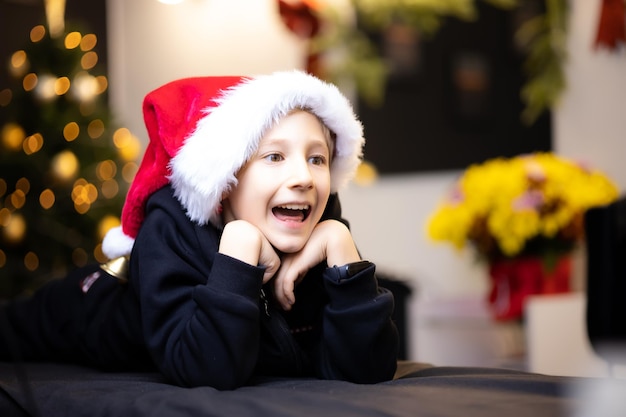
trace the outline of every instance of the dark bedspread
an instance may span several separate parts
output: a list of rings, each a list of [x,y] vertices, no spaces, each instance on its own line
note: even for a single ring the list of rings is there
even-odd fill
[[[155,373],[106,373],[83,367],[54,364],[28,364],[20,367],[0,362],[0,416],[60,416],[64,417],[95,416],[165,416],[169,417],[188,416],[296,416],[300,417],[361,416],[396,416],[401,417],[440,416],[469,417],[473,416],[596,417],[626,416],[626,381],[549,376],[495,368],[435,367],[402,361],[395,380],[372,385],[362,385],[345,382],[308,379],[265,378],[254,381],[251,385],[231,391],[218,391],[209,387],[183,388],[167,384]]]

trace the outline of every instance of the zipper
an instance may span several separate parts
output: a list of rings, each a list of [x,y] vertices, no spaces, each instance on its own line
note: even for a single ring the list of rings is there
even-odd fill
[[[263,304],[265,316],[266,315],[269,319],[271,316],[269,312],[269,301],[266,294],[264,289],[262,288],[261,287],[260,293],[260,297]]]
[[[266,318],[262,319],[266,324],[269,333],[286,357],[285,359],[293,364],[296,370],[297,374],[301,374],[303,367],[303,353],[297,344],[292,335],[288,325],[284,317],[279,313],[275,311],[273,307],[266,291],[262,288],[260,292],[260,297],[263,307],[263,313]]]

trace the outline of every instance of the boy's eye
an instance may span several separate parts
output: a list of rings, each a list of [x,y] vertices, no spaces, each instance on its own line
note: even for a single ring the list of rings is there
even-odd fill
[[[280,154],[276,153],[272,153],[265,156],[266,157],[264,158],[270,162],[278,162],[283,160],[283,158]]]
[[[312,164],[317,165],[324,165],[326,162],[326,158],[323,156],[317,155],[319,156],[313,156],[309,159]]]

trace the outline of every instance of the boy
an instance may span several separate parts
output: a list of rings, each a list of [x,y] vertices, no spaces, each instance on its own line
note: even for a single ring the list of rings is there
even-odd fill
[[[253,375],[311,376],[370,384],[392,378],[396,368],[397,332],[391,320],[393,296],[377,285],[374,264],[361,260],[346,223],[342,222],[336,191],[352,178],[359,162],[364,141],[361,126],[344,96],[333,86],[303,72],[291,71],[249,78],[233,77],[199,77],[175,81],[150,92],[144,102],[144,114],[150,142],[122,209],[122,226],[107,233],[102,248],[113,261],[103,266],[86,267],[44,287],[29,300],[17,302],[5,309],[12,340],[26,360],[60,360],[87,364],[111,370],[155,367],[174,383],[183,386],[209,385],[219,389],[233,389],[248,383]],[[129,256],[127,275],[116,267]],[[6,347],[0,342],[0,358],[7,359]]]

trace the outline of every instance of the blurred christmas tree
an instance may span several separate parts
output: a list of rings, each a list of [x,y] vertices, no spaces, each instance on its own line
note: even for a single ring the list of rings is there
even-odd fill
[[[113,128],[107,97],[107,77],[98,72],[98,55],[93,49],[97,42],[96,36],[74,28],[66,31],[62,11],[47,9],[48,24],[32,27],[29,42],[25,48],[12,53],[8,70],[15,84],[0,91],[0,110],[4,112],[0,141],[0,297],[9,297],[37,286],[49,279],[63,275],[69,269],[95,261],[105,261],[100,248],[101,239],[108,229],[119,224],[118,218],[128,185],[133,179],[140,150],[140,142],[125,128]]]

